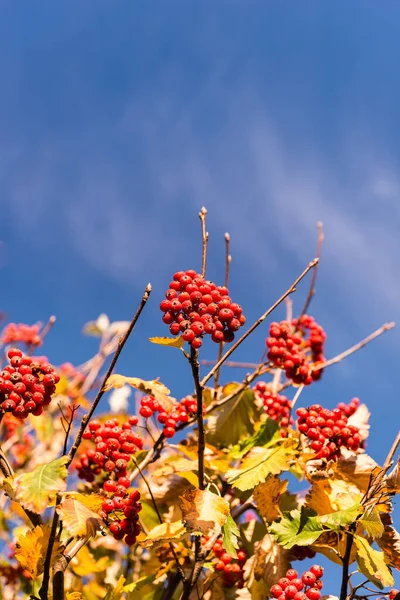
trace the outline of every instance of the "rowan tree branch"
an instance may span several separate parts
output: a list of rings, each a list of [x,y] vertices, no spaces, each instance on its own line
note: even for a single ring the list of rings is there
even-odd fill
[[[200,385],[204,386],[207,382],[228,358],[240,345],[279,305],[284,301],[286,297],[295,291],[298,284],[306,275],[306,274],[318,264],[318,258],[317,258],[310,262],[306,268],[281,297],[250,327],[241,337],[221,358],[202,380]]]
[[[202,207],[199,213],[199,217],[201,221],[202,229],[202,241],[203,245],[202,256],[202,262],[201,275],[205,278],[206,269],[207,251],[208,237],[208,233],[206,230],[206,219],[207,211],[205,207]]]
[[[78,449],[82,439],[82,436],[105,391],[105,385],[111,374],[116,364],[125,344],[133,330],[140,315],[148,299],[151,292],[151,284],[147,284],[146,288],[138,308],[129,326],[124,335],[119,342],[113,358],[109,366],[102,383],[89,411],[82,419],[81,425],[73,445],[69,451],[67,466],[71,463]]]

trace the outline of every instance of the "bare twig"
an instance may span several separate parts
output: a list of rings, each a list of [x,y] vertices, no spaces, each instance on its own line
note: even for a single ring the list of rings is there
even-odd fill
[[[305,385],[303,384],[301,384],[298,388],[293,399],[291,403],[290,410],[291,414],[297,402],[297,401],[304,389]]]
[[[347,357],[352,354],[359,350],[379,336],[395,327],[395,322],[386,323],[379,328],[361,341],[338,355],[326,361],[321,363],[317,363],[313,365],[312,370],[318,370],[323,369],[332,365],[340,362]]]
[[[67,466],[71,463],[78,449],[82,439],[82,436],[105,391],[105,385],[113,370],[117,362],[122,350],[132,331],[148,299],[152,289],[149,283],[146,288],[138,308],[129,326],[124,335],[119,342],[113,358],[107,371],[100,388],[95,398],[89,411],[82,419],[81,425],[74,443],[69,452]]]
[[[230,266],[232,258],[230,252],[230,237],[229,233],[225,233],[225,275],[224,284],[226,288],[228,286],[229,278]]]
[[[233,368],[255,368],[259,366],[259,363],[243,362],[229,361],[224,362],[224,367]],[[200,365],[211,366],[217,364],[218,360],[213,360],[204,359],[200,360]]]
[[[45,337],[49,332],[55,323],[56,322],[56,318],[53,314],[52,316],[50,316],[47,323],[44,327],[40,333],[40,336],[42,340],[45,338]]]
[[[201,221],[202,229],[202,241],[203,245],[202,256],[202,266],[201,275],[205,278],[206,269],[207,251],[208,237],[208,233],[206,230],[206,220],[207,210],[203,206],[199,213],[199,217]]]
[[[310,286],[307,298],[298,318],[299,319],[306,313],[313,298],[315,294],[316,290],[315,286],[317,277],[318,267],[316,267],[313,272],[312,277],[310,282]],[[316,257],[320,260],[322,246],[324,238],[323,229],[323,223],[319,221],[317,224],[317,229],[318,233],[317,238],[317,242]]]
[[[238,347],[275,309],[280,304],[285,300],[285,298],[295,291],[298,284],[306,275],[306,274],[318,264],[318,257],[308,264],[306,268],[285,293],[261,316],[241,337],[221,358],[205,377],[201,380],[201,385],[204,386],[207,382],[227,359]]]

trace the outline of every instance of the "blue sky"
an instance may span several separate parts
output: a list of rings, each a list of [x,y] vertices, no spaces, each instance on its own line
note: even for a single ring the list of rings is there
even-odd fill
[[[121,361],[120,372],[146,378],[161,377],[177,396],[186,392],[191,381],[179,354],[147,343],[148,336],[166,334],[157,306],[174,269],[200,267],[200,232],[197,214],[202,204],[208,208],[210,243],[208,276],[223,279],[224,231],[230,231],[232,242],[231,295],[242,304],[250,323],[285,290],[314,255],[316,220],[324,221],[325,240],[313,313],[328,332],[327,355],[334,355],[389,320],[398,320],[400,293],[398,262],[400,243],[399,117],[400,87],[398,23],[400,6],[397,2],[348,1],[295,3],[284,1],[156,2],[59,0],[55,3],[38,1],[34,3],[1,3],[0,29],[0,111],[1,307],[12,320],[32,323],[54,314],[59,319],[45,346],[50,360],[80,362],[96,349],[93,340],[81,338],[81,325],[105,311],[114,320],[130,319],[148,280],[154,285],[151,301]],[[396,386],[399,334],[394,330],[346,362],[327,371],[322,381],[302,397],[331,406],[357,395],[372,409],[371,455],[381,461],[397,431],[400,415]],[[263,350],[266,327],[239,349],[237,359],[257,361]],[[300,308],[307,285],[302,285],[294,301]],[[206,359],[215,356],[215,346],[209,343],[203,351]]]

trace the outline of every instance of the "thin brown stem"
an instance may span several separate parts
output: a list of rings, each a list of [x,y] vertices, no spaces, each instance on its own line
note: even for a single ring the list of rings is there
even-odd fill
[[[307,311],[314,296],[316,292],[316,281],[318,270],[318,265],[314,270],[311,278],[309,290],[305,303],[302,309],[298,318],[300,319]],[[317,224],[317,240],[316,257],[320,260],[322,246],[324,238],[323,229],[323,223],[319,221]]]
[[[197,402],[197,411],[198,441],[198,468],[199,490],[205,490],[204,462],[205,442],[205,432],[203,416],[203,386],[200,382],[199,372],[198,351],[191,346],[190,362],[195,389]]]
[[[281,297],[262,315],[241,337],[221,358],[205,377],[201,380],[201,385],[204,386],[207,382],[228,358],[250,334],[278,307],[285,299],[289,295],[296,291],[296,287],[301,280],[306,276],[306,274],[318,264],[318,257],[308,264],[306,268]]]
[[[233,399],[243,392],[256,378],[265,373],[270,371],[267,368],[266,370],[265,365],[259,365],[256,370],[252,373],[248,374],[243,381],[232,393],[227,396],[216,402],[211,404],[207,409],[207,416]]]
[[[132,456],[132,459],[146,486],[150,495],[154,508],[161,525],[164,522],[158,508],[157,504],[149,483],[146,477],[140,467]],[[172,542],[170,542],[169,546],[175,560],[178,571],[183,582],[185,582],[186,578],[182,568],[179,562],[179,560]]]
[[[119,342],[113,358],[110,364],[102,383],[89,411],[82,419],[81,425],[74,443],[69,452],[67,466],[71,463],[78,449],[82,439],[83,434],[105,391],[105,385],[113,370],[116,364],[125,344],[133,330],[140,315],[148,299],[152,289],[149,283],[146,288],[138,308],[129,326],[124,335]]]
[[[225,275],[224,284],[226,288],[228,286],[229,278],[230,266],[232,258],[230,252],[230,237],[229,233],[225,233]]]
[[[206,230],[206,219],[207,211],[205,207],[202,207],[199,213],[199,217],[201,221],[202,231],[202,264],[201,275],[205,278],[206,269],[207,251],[208,237],[208,233]]]
[[[233,368],[255,368],[259,366],[259,363],[243,362],[231,361],[227,361],[224,363],[224,367]],[[215,365],[218,361],[219,360],[212,360],[204,359],[200,361],[200,365],[211,366]]]
[[[313,365],[312,370],[319,370],[341,362],[341,361],[362,348],[379,336],[395,327],[395,322],[386,323],[379,328],[361,341],[338,355],[326,361],[321,363],[317,363]]]
[[[44,327],[40,333],[40,338],[41,336],[42,341],[49,332],[55,323],[56,322],[56,318],[53,314],[52,316],[50,316],[47,323]]]

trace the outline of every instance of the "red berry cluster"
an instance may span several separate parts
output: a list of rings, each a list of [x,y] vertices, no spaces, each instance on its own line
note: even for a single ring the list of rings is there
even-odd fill
[[[21,350],[14,348],[7,351],[9,362],[0,373],[0,412],[10,412],[19,419],[25,419],[31,413],[36,416],[42,414],[44,406],[49,405],[53,394],[60,379],[53,366],[48,363],[38,363],[33,357],[23,355]]]
[[[235,561],[224,549],[222,543],[223,543],[220,537],[215,543],[213,547],[213,551],[215,555],[219,560],[215,565],[215,570],[222,573],[222,583],[224,587],[231,587],[235,585],[239,588],[243,588],[244,584],[244,573],[243,568],[247,558],[246,552],[242,549],[238,550],[237,554],[237,558]]]
[[[188,411],[184,405],[177,405],[177,408],[169,413],[165,411],[161,404],[156,399],[151,396],[145,396],[141,398],[141,407],[139,411],[139,414],[146,419],[152,417],[155,413],[159,413],[157,417],[158,422],[163,425],[163,433],[165,437],[170,438],[174,436],[176,432],[176,428],[179,423],[187,423],[189,419]]]
[[[120,426],[117,418],[106,421],[103,425],[100,421],[94,420],[89,423],[88,428],[83,435],[83,439],[92,441],[96,444],[95,449],[90,449],[80,455],[79,459],[75,461],[74,465],[78,472],[79,477],[89,482],[93,482],[97,476],[106,473],[114,473],[117,479],[126,477],[128,463],[132,454],[143,448],[143,442],[140,436],[131,430],[138,422],[137,416],[131,416],[128,421]]]
[[[319,325],[312,316],[307,315],[303,315],[298,319],[293,319],[292,323],[294,327],[303,337],[303,343],[306,349],[309,349],[311,354],[311,362],[314,364],[325,362],[324,350],[324,346],[326,339],[326,334],[322,326]],[[312,373],[313,380],[319,380],[322,374],[322,370],[314,370]]]
[[[307,559],[311,559],[315,557],[316,556],[316,552],[305,546],[300,546],[296,545],[291,548],[289,552],[290,556],[290,560],[295,561],[301,561]]]
[[[285,396],[272,393],[268,384],[261,381],[256,384],[253,389],[262,400],[265,411],[269,417],[280,424],[281,428],[281,436],[286,438],[289,424],[293,424],[294,420],[290,417],[291,401]]]
[[[324,409],[321,405],[315,404],[308,408],[300,408],[295,411],[298,417],[297,424],[298,430],[310,440],[310,448],[316,452],[316,459],[337,460],[340,454],[340,448],[344,447],[353,451],[357,451],[360,447],[362,442],[358,427],[348,424],[348,417],[355,413],[360,402],[358,398],[353,398],[349,405],[341,403],[334,410]]]
[[[42,340],[39,334],[40,326],[37,324],[31,326],[24,324],[9,323],[3,330],[2,340],[3,344],[18,343],[23,343],[29,346],[34,346],[38,347],[42,344]]]
[[[170,326],[171,335],[180,335],[195,349],[202,347],[202,339],[205,334],[209,334],[214,342],[233,342],[234,334],[247,321],[243,315],[241,306],[233,302],[229,296],[228,288],[224,286],[216,286],[213,282],[206,280],[194,270],[176,272],[165,295],[167,297],[160,303],[160,310],[164,312],[163,321]]]
[[[267,357],[275,366],[284,369],[287,378],[292,379],[294,383],[308,385],[321,377],[322,370],[312,369],[313,365],[324,360],[323,353],[323,347],[326,336],[324,330],[309,315],[303,315],[299,320],[293,319],[291,323],[285,321],[270,323],[270,335],[266,340],[266,344],[269,349]],[[309,336],[305,337],[308,331]]]
[[[322,578],[324,571],[323,567],[316,565],[312,565],[309,571],[305,571],[300,578],[298,572],[293,569],[289,569],[286,573],[286,577],[279,579],[278,583],[271,587],[270,594],[273,598],[280,600],[319,600],[321,596],[321,590],[323,586]]]
[[[140,502],[140,494],[138,490],[128,491],[130,483],[129,479],[120,476],[117,482],[110,479],[104,482],[103,489],[110,496],[103,502],[101,516],[107,524],[115,540],[120,540],[124,539],[125,543],[130,546],[136,543],[136,539],[141,530],[140,527],[138,513],[142,510],[142,506]]]

